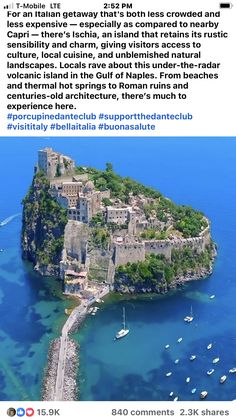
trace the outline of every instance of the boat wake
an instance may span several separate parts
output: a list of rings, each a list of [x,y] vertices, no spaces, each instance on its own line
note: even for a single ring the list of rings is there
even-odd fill
[[[20,213],[18,213],[13,215],[9,217],[8,217],[2,221],[0,223],[0,227],[2,227],[6,225],[12,221],[14,219],[20,215]]]

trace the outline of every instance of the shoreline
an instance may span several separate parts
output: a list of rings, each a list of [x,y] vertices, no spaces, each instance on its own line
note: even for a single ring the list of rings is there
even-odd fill
[[[187,273],[186,275],[182,275],[175,278],[171,283],[167,283],[154,287],[144,288],[146,287],[138,287],[126,285],[119,285],[115,288],[115,292],[120,293],[123,295],[137,295],[148,294],[165,295],[169,292],[181,288],[185,284],[194,281],[199,281],[207,278],[211,276],[213,271],[213,267],[214,261],[216,254],[214,254],[212,259],[210,269],[201,268],[199,272],[193,273]]]

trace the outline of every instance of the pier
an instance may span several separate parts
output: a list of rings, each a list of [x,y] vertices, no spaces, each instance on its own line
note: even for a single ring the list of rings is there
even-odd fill
[[[88,307],[86,304],[79,306],[74,309],[63,327],[61,337],[52,341],[49,349],[48,358],[48,365],[43,386],[42,399],[44,401],[71,401],[76,400],[76,395],[77,391],[76,384],[76,376],[78,364],[78,354],[79,348],[75,341],[69,338],[69,333],[75,330],[79,326],[86,316]]]
[[[76,381],[79,359],[79,346],[74,340],[69,337],[70,333],[78,329],[80,325],[84,320],[88,312],[89,307],[95,303],[97,299],[101,299],[108,294],[110,290],[110,286],[103,286],[99,291],[95,293],[92,299],[81,301],[80,305],[75,307],[62,328],[61,336],[51,342],[48,354],[48,363],[44,379],[42,393],[42,401],[72,401],[77,399],[77,386]]]
[[[67,363],[68,360],[74,364],[73,360],[73,356],[77,357],[76,356],[76,352],[74,355],[73,351],[74,350],[70,351],[71,347],[71,341],[68,336],[69,333],[79,326],[79,325],[84,319],[86,315],[87,311],[87,305],[83,305],[75,308],[67,320],[62,330],[62,334],[60,340],[60,346],[58,363],[57,372],[56,382],[54,396],[53,400],[57,401],[64,400],[68,400],[68,398],[65,399],[66,393],[64,389],[66,383],[70,377],[70,369],[68,370],[69,375],[66,373],[68,368]],[[76,386],[76,381],[72,382],[69,386],[71,387]],[[76,365],[74,369],[76,370]],[[64,379],[67,378],[67,380]],[[76,387],[75,390],[76,393]]]

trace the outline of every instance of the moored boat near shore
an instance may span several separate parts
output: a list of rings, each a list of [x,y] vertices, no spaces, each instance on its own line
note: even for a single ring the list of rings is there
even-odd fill
[[[185,322],[190,323],[193,321],[194,317],[193,316],[193,312],[192,307],[191,305],[190,311],[190,315],[187,315],[184,319]]]
[[[116,340],[120,339],[124,337],[129,333],[129,329],[126,326],[125,308],[126,307],[123,307],[123,328],[116,334],[115,338]]]

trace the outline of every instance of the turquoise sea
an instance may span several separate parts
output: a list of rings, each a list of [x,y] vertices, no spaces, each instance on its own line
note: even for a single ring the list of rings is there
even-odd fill
[[[38,148],[48,146],[72,156],[78,164],[94,166],[104,168],[106,162],[112,162],[116,171],[122,175],[127,175],[158,189],[177,203],[190,205],[204,212],[212,221],[212,236],[218,245],[218,254],[213,275],[207,279],[194,282],[175,292],[162,296],[128,299],[108,298],[94,317],[88,317],[79,333],[73,336],[80,342],[81,348],[79,380],[81,400],[170,400],[169,394],[172,390],[182,400],[198,400],[200,391],[205,390],[209,392],[209,400],[236,400],[236,374],[229,374],[228,370],[236,365],[236,306],[235,302],[236,288],[236,167],[235,163],[236,149],[236,138],[27,138],[0,138],[0,221],[21,212],[21,201],[30,185]],[[59,335],[62,324],[66,319],[64,309],[75,304],[61,295],[61,283],[51,278],[43,278],[34,273],[31,266],[21,260],[20,242],[21,216],[17,216],[0,229],[0,311],[0,400],[40,400],[41,383],[50,340]],[[114,343],[114,335],[121,327],[122,306],[125,306],[130,332],[128,337]],[[182,320],[189,312],[192,305],[195,318],[191,324],[187,324]],[[212,359],[219,356],[220,362],[214,366],[215,371],[210,377],[205,373],[213,367]],[[219,377],[224,374],[229,376],[224,384],[219,384]],[[214,345],[210,351],[205,348],[210,342]],[[198,356],[192,363],[189,357],[193,354]],[[194,396],[190,393],[194,386],[198,390]],[[179,337],[183,338],[182,343],[176,343]],[[166,377],[166,372],[172,372],[171,377]],[[191,379],[189,384],[185,380],[188,375]],[[215,293],[214,300],[208,297]],[[179,364],[173,363],[178,358]],[[167,343],[170,347],[165,349]]]

